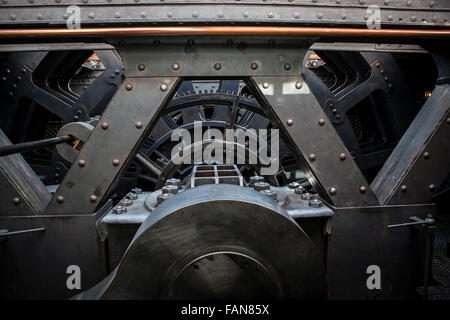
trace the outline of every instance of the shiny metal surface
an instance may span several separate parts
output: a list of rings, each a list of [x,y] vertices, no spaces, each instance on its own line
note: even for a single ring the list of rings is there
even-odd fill
[[[120,27],[68,29],[66,28],[44,29],[12,29],[0,30],[0,38],[48,38],[71,37],[100,37],[137,36],[196,36],[200,35],[217,36],[269,36],[336,37],[371,38],[450,38],[450,30],[392,29],[343,28],[298,27],[262,26],[171,26],[167,27]]]
[[[309,238],[287,213],[273,200],[253,190],[233,185],[204,185],[176,194],[162,203],[144,222],[140,227],[118,266],[108,278],[78,297],[88,299],[153,299],[186,298],[186,289],[191,293],[190,299],[202,298],[206,294],[204,285],[212,285],[210,292],[216,298],[244,297],[249,298],[299,298],[318,299],[324,294],[325,280],[323,265],[319,252]],[[238,281],[251,273],[255,280],[248,282]],[[240,265],[248,266],[249,270],[238,270]],[[192,284],[192,279],[198,279],[199,283]],[[214,198],[209,197],[209,192],[216,194]],[[217,285],[227,281],[227,286]],[[217,259],[213,262],[207,257]]]

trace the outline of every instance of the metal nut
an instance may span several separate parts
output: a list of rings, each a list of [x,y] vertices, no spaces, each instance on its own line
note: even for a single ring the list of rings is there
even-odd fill
[[[307,192],[306,189],[301,186],[298,187],[294,190],[295,194],[303,194]]]
[[[298,188],[299,186],[300,188],[300,184],[297,182],[292,182],[288,184],[288,188],[290,189],[294,189],[294,190]]]
[[[182,187],[181,186],[181,180],[176,178],[171,178],[167,180],[166,179],[165,185],[169,186],[170,185],[176,186],[178,188]]]
[[[275,191],[271,190],[262,190],[259,192],[269,197],[274,200],[277,200],[277,193]]]
[[[126,195],[126,199],[133,200],[139,199],[138,198],[138,194],[131,192],[130,192]]]
[[[122,199],[119,203],[119,207],[120,206],[128,207],[133,205],[133,201],[129,199],[125,198],[126,199]]]
[[[134,188],[130,191],[137,194],[142,194],[142,189],[138,188]]]
[[[127,208],[123,206],[119,205],[117,205],[117,206],[113,208],[112,212],[116,214],[122,214],[127,212]]]
[[[169,194],[174,194],[178,193],[178,187],[175,185],[167,185],[162,188],[162,193],[164,194],[171,193]]]
[[[255,183],[260,182],[264,182],[264,177],[260,176],[252,176],[249,178],[249,182],[250,186],[254,186]]]
[[[318,208],[323,206],[323,205],[322,201],[321,201],[317,199],[313,199],[309,201],[309,206],[311,207]]]
[[[168,193],[164,193],[157,196],[157,204],[160,204],[172,196],[172,194]]]
[[[301,199],[304,200],[312,200],[314,199],[314,195],[310,193],[306,192],[306,193],[301,194]]]
[[[265,190],[269,190],[270,188],[270,184],[265,182],[255,182],[253,186],[254,190],[259,191]]]

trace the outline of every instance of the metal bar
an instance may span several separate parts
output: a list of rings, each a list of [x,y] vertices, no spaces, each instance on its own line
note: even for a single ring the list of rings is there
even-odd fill
[[[198,35],[221,36],[289,36],[336,37],[369,38],[414,38],[421,39],[430,38],[443,39],[450,38],[450,30],[392,29],[343,28],[301,27],[256,26],[170,26],[166,27],[111,27],[70,29],[66,28],[28,29],[6,29],[0,30],[0,38],[37,38],[82,37],[97,37],[101,36],[106,37],[129,36],[191,36]]]
[[[315,43],[309,48],[312,50],[340,51],[372,52],[388,52],[411,53],[426,53],[428,52],[419,45],[405,44],[393,44],[389,43],[385,44],[371,43],[355,43],[335,42],[333,43]]]
[[[436,227],[434,226],[426,226],[425,228],[426,236],[425,255],[424,278],[424,282],[423,287],[424,285],[423,298],[424,300],[428,300],[428,293],[429,279],[432,272],[433,249],[434,243],[434,234]]]
[[[52,43],[30,44],[0,44],[0,52],[28,52],[51,51],[77,51],[81,49],[84,50],[114,50],[115,48],[109,44],[101,43],[92,43],[76,42],[74,43]]]
[[[45,228],[41,227],[39,228],[30,229],[24,230],[14,231],[8,232],[10,231],[4,232],[0,232],[0,237],[4,237],[13,235],[17,235],[27,233],[42,231],[45,231]]]
[[[14,154],[32,150],[47,146],[71,142],[73,141],[73,137],[69,136],[60,136],[62,137],[57,137],[40,140],[8,145],[0,146],[0,157]]]
[[[435,87],[430,98],[426,102],[377,175],[371,185],[381,204],[395,204],[428,203],[450,170],[450,163],[448,159],[448,150],[450,150],[449,130],[450,126],[450,85],[444,84]]]
[[[302,158],[298,159],[305,167],[308,178],[323,198],[328,199],[338,207],[345,207],[359,205],[377,205],[378,201],[372,192],[366,180],[323,110],[306,83],[301,77],[283,76],[271,76],[267,77],[250,77],[250,85],[260,92],[263,99],[259,104],[270,108],[279,122],[280,128],[284,129]]]
[[[147,172],[157,176],[161,175],[161,169],[150,159],[144,154],[140,152],[136,155],[136,160]]]
[[[11,216],[18,216],[38,214],[42,212],[48,204],[51,196],[45,186],[25,160],[20,154],[15,154],[8,156],[0,157],[0,200],[2,204],[0,210],[0,216],[10,215]],[[6,146],[12,144],[6,135],[0,129],[0,146]]]
[[[77,158],[52,198],[46,212],[51,214],[93,213],[97,207],[105,201],[114,183],[137,152],[141,141],[147,136],[159,111],[166,103],[178,78],[174,77],[167,77],[159,78],[126,78],[106,108],[96,126],[80,151]],[[82,160],[85,165],[77,165]]]

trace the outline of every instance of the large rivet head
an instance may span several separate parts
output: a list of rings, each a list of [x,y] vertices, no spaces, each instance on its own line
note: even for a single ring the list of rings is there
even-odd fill
[[[139,64],[138,66],[138,70],[141,71],[145,71],[146,67],[145,64]]]
[[[325,123],[325,121],[322,117],[321,120],[320,118],[318,122],[319,124],[319,125],[323,126]]]
[[[78,162],[78,164],[80,167],[84,167],[86,165],[86,161],[84,159],[80,159]]]
[[[288,118],[286,122],[288,126],[292,126],[294,123],[293,119],[289,118],[289,120]]]
[[[133,89],[133,85],[131,84],[127,84],[125,88],[126,88],[127,91],[131,91]]]
[[[214,66],[215,71],[216,70],[220,70],[222,66],[221,65],[220,63],[215,63]]]
[[[336,187],[331,187],[329,188],[329,192],[331,195],[335,195],[337,191]]]
[[[13,203],[16,205],[20,204],[21,201],[19,197],[14,197],[13,199]]]
[[[436,187],[434,184],[430,184],[428,187],[430,191],[435,191]]]
[[[299,81],[298,80],[295,84],[296,89],[301,89],[302,87],[302,83]]]
[[[174,70],[179,70],[180,66],[180,64],[178,63],[173,63],[172,68]]]
[[[311,153],[308,157],[310,161],[315,161],[316,157],[317,156],[313,153]]]
[[[423,154],[423,158],[426,159],[428,159],[430,155],[429,152],[424,152]]]
[[[162,83],[160,87],[161,91],[165,91],[169,88],[168,87],[166,83]]]
[[[406,192],[407,190],[407,186],[406,185],[402,185],[400,189],[401,189],[402,192]]]
[[[365,186],[361,186],[359,189],[360,192],[362,193],[366,193],[367,191],[367,187]]]
[[[269,83],[268,82],[264,82],[262,85],[264,89],[270,88],[269,87]]]
[[[143,127],[143,123],[140,121],[136,121],[135,126],[137,129],[141,129]]]
[[[113,166],[118,166],[120,163],[119,159],[114,159],[112,162]]]
[[[97,196],[92,194],[91,196],[90,194],[89,200],[92,202],[96,202],[97,200]]]
[[[103,122],[101,125],[101,128],[105,130],[108,129],[109,125],[107,122]]]
[[[56,197],[56,199],[58,203],[63,203],[64,201],[64,197],[60,195]]]
[[[346,159],[346,154],[344,153],[340,153],[339,158],[341,159],[339,160],[343,160],[342,161]]]

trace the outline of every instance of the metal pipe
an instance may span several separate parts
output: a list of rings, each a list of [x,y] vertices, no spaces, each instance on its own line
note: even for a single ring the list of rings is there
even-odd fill
[[[136,154],[136,156],[135,160],[144,168],[147,173],[152,174],[156,176],[160,176],[161,174],[161,169],[150,159],[144,154],[140,152]]]
[[[64,143],[73,141],[73,137],[69,136],[62,136],[58,137],[40,140],[15,144],[0,146],[0,157],[31,150],[47,146]]]
[[[312,27],[288,27],[266,26],[167,26],[165,27],[112,27],[90,28],[71,29],[65,28],[19,29],[4,29],[0,30],[0,38],[27,38],[90,37],[145,36],[185,36],[202,35],[217,36],[221,35],[234,36],[295,36],[328,37],[377,38],[450,38],[450,30],[395,29],[342,28]]]
[[[39,228],[29,229],[25,230],[13,231],[8,231],[6,230],[3,232],[0,231],[0,237],[5,237],[13,235],[17,235],[27,233],[42,231],[45,231],[45,228],[41,227]]]

